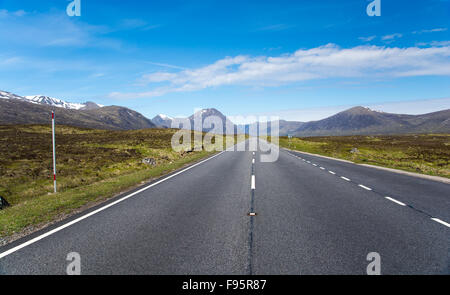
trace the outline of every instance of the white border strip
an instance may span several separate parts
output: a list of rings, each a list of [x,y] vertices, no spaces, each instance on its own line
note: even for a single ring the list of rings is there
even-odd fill
[[[32,239],[24,243],[10,249],[0,254],[0,259],[13,253],[21,249],[39,241],[51,235],[64,229],[85,219],[100,212],[140,193],[150,188],[159,184],[176,176],[201,164],[214,158],[225,152],[223,151],[215,155],[193,165],[186,168],[167,177],[134,192],[111,203],[91,212],[76,219],[54,229],[50,231]]]

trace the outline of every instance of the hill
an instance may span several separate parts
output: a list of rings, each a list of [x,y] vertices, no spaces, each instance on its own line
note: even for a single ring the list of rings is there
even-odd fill
[[[141,114],[127,108],[116,106],[110,106],[84,110],[69,109],[42,104],[38,104],[19,99],[0,99],[0,124],[49,124],[51,121],[51,111],[54,110],[58,124],[68,125],[72,126],[88,128],[119,130],[126,130],[152,128],[157,127],[152,122]]]

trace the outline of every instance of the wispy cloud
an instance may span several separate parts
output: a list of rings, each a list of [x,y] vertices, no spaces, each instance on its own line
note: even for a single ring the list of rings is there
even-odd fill
[[[433,41],[429,42],[421,42],[417,43],[417,46],[428,46],[439,47],[450,46],[450,41]]]
[[[21,17],[26,15],[27,13],[26,11],[22,10],[13,11],[9,11],[5,9],[0,9],[0,18],[2,18],[10,16]]]
[[[161,27],[161,25],[159,24],[150,24],[146,21],[141,19],[134,18],[134,19],[122,19],[118,27],[119,30],[127,30],[138,29],[144,31],[155,29]]]
[[[293,25],[285,24],[273,24],[275,25],[271,25],[263,27],[257,29],[257,31],[281,31],[289,29],[294,27]]]
[[[365,42],[369,42],[375,39],[376,37],[374,34],[373,36],[363,37],[359,37],[358,39]]]
[[[436,32],[440,32],[447,31],[447,28],[435,28],[433,29],[427,29],[416,31],[411,32],[414,34],[416,34],[431,33]]]
[[[61,13],[27,13],[21,10],[13,12],[9,12],[4,10],[0,10],[0,35],[5,42],[9,45],[33,47],[82,47],[111,48],[118,49],[122,47],[119,41],[105,37],[105,34],[109,33],[110,29],[105,26],[93,25],[88,24],[73,18],[70,18]]]
[[[186,70],[187,68],[175,65],[168,64],[164,63],[160,63],[148,61],[146,63],[158,66],[163,67],[169,68],[176,69]]]
[[[376,46],[362,46],[346,49],[341,48],[334,44],[319,47],[305,50],[298,50],[293,53],[274,57],[260,56],[255,57],[245,56],[226,57],[209,65],[195,69],[189,69],[176,72],[163,71],[141,76],[141,82],[150,85],[165,83],[165,86],[157,86],[149,91],[132,93],[111,93],[109,97],[118,98],[128,98],[160,96],[170,92],[177,92],[194,91],[212,87],[231,85],[243,85],[255,87],[270,87],[284,85],[309,80],[335,78],[361,78],[365,77],[378,78],[393,78],[411,76],[444,75],[450,75],[450,46],[423,48],[414,47],[404,48],[391,48]]]
[[[397,39],[402,37],[404,35],[399,33],[393,33],[395,34],[386,35],[381,37],[382,40],[384,41]]]

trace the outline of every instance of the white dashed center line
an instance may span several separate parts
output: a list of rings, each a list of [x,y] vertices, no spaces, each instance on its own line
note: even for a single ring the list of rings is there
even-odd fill
[[[252,164],[256,163],[255,162],[255,159],[252,159]]]
[[[255,189],[255,175],[252,175],[251,182],[251,189]]]
[[[385,195],[385,199],[386,199],[397,204],[401,206],[407,206],[406,204],[393,198],[386,196]],[[450,223],[448,223],[440,219],[436,218],[432,218],[430,219],[445,226],[450,228]],[[316,164],[310,162],[312,161],[309,161],[300,157],[301,156],[296,156],[297,158],[314,166],[319,166]],[[255,187],[255,177],[256,176],[252,175],[251,183],[251,187],[254,191]],[[372,188],[366,186],[361,184],[357,185],[365,190],[372,191]],[[348,178],[343,176],[340,176],[340,178],[349,182],[352,180]],[[334,176],[336,173],[330,170],[327,171]],[[322,170],[326,170],[324,167],[320,166],[318,167]],[[253,214],[257,215],[255,213],[251,213],[249,214]],[[253,164],[255,160],[253,158]]]
[[[358,186],[364,189],[371,191],[372,189],[361,184],[358,185]]]
[[[448,227],[450,227],[450,224],[441,220],[437,218],[430,218],[433,220],[444,225]]]
[[[402,206],[406,206],[407,205],[395,199],[388,197],[384,197],[387,199]]]

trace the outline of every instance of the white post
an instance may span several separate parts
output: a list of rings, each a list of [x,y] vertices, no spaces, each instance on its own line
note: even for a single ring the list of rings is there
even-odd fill
[[[52,134],[53,152],[53,174],[54,186],[54,190],[55,194],[57,192],[56,181],[56,165],[55,146],[55,115],[53,110],[52,113]]]

